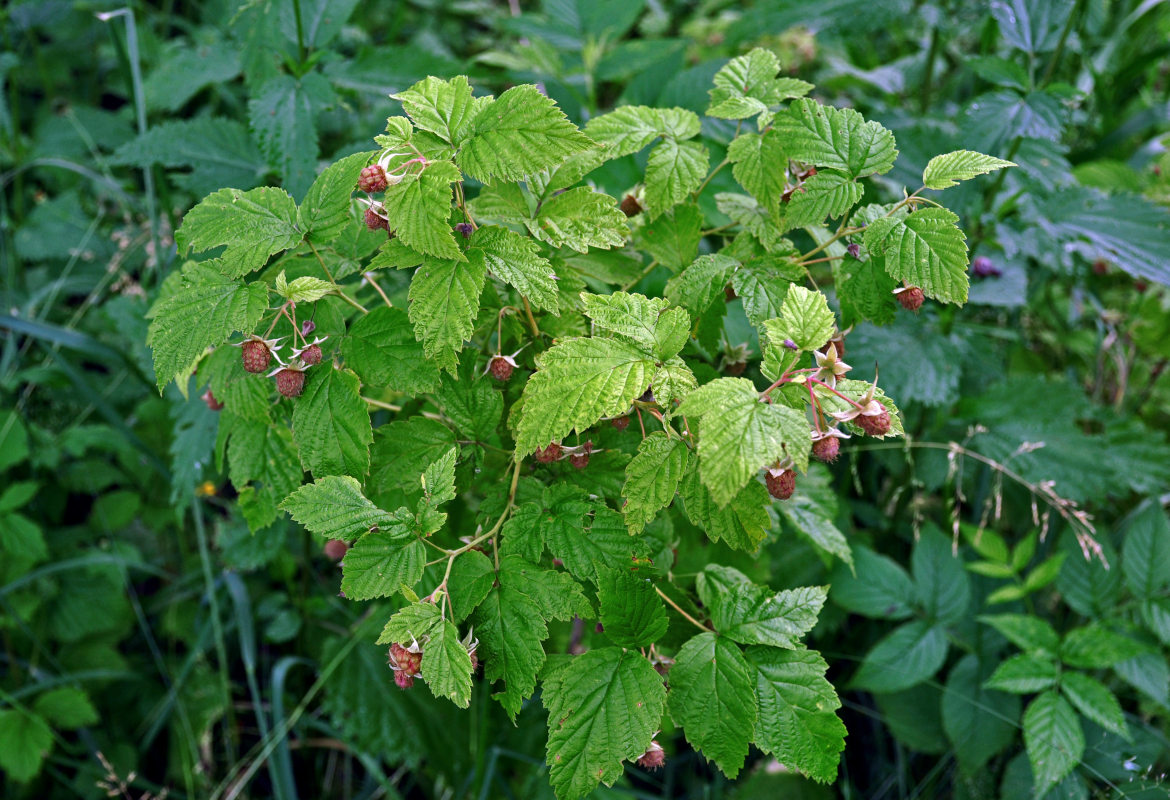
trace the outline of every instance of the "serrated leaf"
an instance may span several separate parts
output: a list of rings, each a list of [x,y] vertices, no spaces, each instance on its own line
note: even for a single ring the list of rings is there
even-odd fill
[[[280,271],[274,283],[274,289],[278,295],[293,303],[310,303],[319,300],[331,292],[337,290],[337,286],[327,281],[310,276],[303,276],[288,282],[284,271]]]
[[[673,272],[677,272],[693,262],[697,255],[703,221],[702,211],[694,204],[683,204],[660,216],[655,221],[644,223],[638,232],[642,246],[654,259]]]
[[[490,591],[496,576],[492,561],[482,552],[473,549],[456,556],[448,582],[448,590],[453,618],[457,621],[461,621],[469,616]]]
[[[488,270],[510,285],[540,308],[559,315],[559,300],[557,286],[557,277],[549,261],[540,255],[537,243],[510,230],[496,226],[485,226],[476,230],[471,238],[469,255],[479,252]]]
[[[607,507],[598,505],[593,508],[592,520],[587,528],[565,525],[555,525],[547,529],[547,547],[554,557],[560,559],[568,571],[578,578],[597,583],[599,571],[606,567],[623,567],[631,563],[632,559],[646,555],[646,544],[643,539],[630,536],[621,515]]]
[[[775,223],[769,211],[752,196],[736,193],[718,193],[715,197],[718,210],[727,216],[762,243],[769,246],[780,239],[782,231]]]
[[[828,666],[818,652],[807,650],[784,650],[760,646],[752,646],[746,649],[746,657],[755,674],[755,688],[759,712],[752,740],[765,752],[772,754],[782,764],[822,783],[830,783],[835,779],[846,733],[845,726],[835,712],[841,704],[833,687],[825,678]]]
[[[713,80],[714,88],[709,91],[710,102],[706,115],[728,119],[741,119],[761,113],[760,128],[764,127],[771,116],[763,112],[784,100],[803,96],[813,88],[812,84],[793,78],[776,78],[780,68],[779,59],[772,51],[762,48],[756,48],[744,55],[732,59],[716,73]]]
[[[208,196],[187,213],[175,235],[179,254],[189,251],[200,252],[222,246],[226,248],[216,265],[229,277],[240,277],[262,267],[270,256],[292,247],[301,241],[303,234],[298,222],[296,204],[286,191],[278,188],[262,187],[243,192],[237,189],[222,189]]]
[[[43,762],[53,747],[53,737],[52,730],[42,717],[23,710],[9,709],[0,711],[0,766],[12,781],[25,784],[40,772]]]
[[[945,661],[948,645],[945,631],[942,627],[919,620],[904,624],[882,639],[867,654],[850,684],[855,687],[883,693],[902,691],[922,682],[935,674]]]
[[[789,157],[781,138],[775,131],[771,130],[763,134],[745,133],[734,139],[729,147],[727,156],[733,165],[733,175],[737,182],[761,203],[769,212],[774,213],[779,209],[786,189],[787,166]]]
[[[298,462],[292,436],[287,427],[274,425],[266,418],[243,420],[238,418],[231,427],[228,451],[229,473],[230,479],[241,495],[241,510],[253,532],[269,525],[277,518],[277,504],[299,486],[303,477],[303,470]],[[220,424],[227,422],[222,417]]]
[[[656,642],[667,632],[668,624],[665,607],[655,591],[653,584],[646,579],[630,573],[626,567],[615,569],[606,567],[598,569],[598,595],[600,603],[600,619],[606,636],[614,643],[624,648],[638,648],[647,647]]]
[[[1061,675],[1060,691],[1086,718],[1108,730],[1121,736],[1128,741],[1131,739],[1120,703],[1115,695],[1101,682],[1083,673],[1070,671]]]
[[[655,366],[652,357],[640,347],[619,339],[577,338],[559,342],[537,358],[537,371],[525,385],[521,415],[517,426],[516,447],[517,455],[525,455],[552,442],[561,440],[573,430],[584,430],[604,417],[616,416],[628,410],[632,402],[645,391]]]
[[[733,275],[731,282],[734,291],[741,301],[744,313],[753,326],[760,327],[768,320],[779,316],[788,292],[795,279],[800,281],[796,274],[801,270],[792,267],[793,261],[785,261],[768,263],[746,264]]]
[[[941,701],[943,727],[965,775],[973,775],[992,757],[1014,741],[1020,704],[1016,697],[984,688],[980,660],[974,655],[967,655],[951,669]]]
[[[401,182],[388,187],[383,196],[383,204],[390,227],[404,244],[421,253],[440,259],[462,261],[466,259],[456,242],[449,219],[453,194],[452,184],[462,179],[459,170],[448,161],[429,162],[420,172],[409,172]]]
[[[965,180],[1000,169],[1018,165],[1011,162],[968,150],[960,150],[936,156],[929,161],[923,172],[923,185],[929,189],[939,190],[958,185],[958,181]]]
[[[739,261],[729,256],[720,254],[706,254],[699,257],[682,272],[669,280],[664,290],[664,295],[674,304],[682,307],[697,315],[703,314],[723,292],[725,285],[740,265]]]
[[[79,688],[66,686],[49,690],[39,695],[33,705],[34,712],[59,729],[74,730],[96,724],[99,720],[99,715],[88,695]]]
[[[791,229],[822,223],[826,217],[835,219],[860,201],[863,193],[862,185],[842,174],[828,171],[822,171],[804,181],[800,190],[793,193],[784,211],[785,228]]]
[[[120,146],[108,159],[114,165],[148,167],[158,163],[168,168],[191,167],[191,173],[170,172],[173,181],[196,197],[203,197],[225,186],[243,190],[250,189],[258,183],[267,169],[263,156],[254,143],[246,126],[236,120],[214,117],[201,117],[187,120],[174,120],[152,125],[146,133]]]
[[[1061,660],[1067,665],[1089,669],[1107,668],[1145,652],[1147,647],[1134,639],[1111,630],[1098,623],[1092,623],[1066,633],[1060,647]]]
[[[768,587],[753,584],[741,573],[729,567],[710,565],[697,578],[697,590],[717,632],[741,644],[757,644],[790,649],[798,648],[800,638],[813,628],[827,596],[827,587],[805,587],[773,593]]]
[[[730,778],[736,777],[744,763],[757,721],[758,711],[755,689],[755,676],[739,647],[727,639],[709,632],[698,634],[686,642],[677,654],[669,675],[670,691],[668,696],[670,712],[675,724],[681,726],[688,742],[716,764]]]
[[[174,378],[189,367],[207,348],[220,346],[236,331],[250,331],[256,326],[267,307],[267,289],[262,283],[247,285],[224,276],[213,262],[189,265],[183,272],[183,287],[154,306],[146,341],[152,350],[157,383],[160,391]]]
[[[937,620],[947,625],[955,625],[965,618],[970,599],[970,582],[962,560],[953,553],[950,539],[946,538],[934,525],[929,525],[921,533],[912,556],[912,569],[919,603],[929,619]]]
[[[303,394],[297,401],[292,416],[293,437],[297,445],[304,468],[315,476],[334,475],[364,476],[369,470],[369,449],[373,436],[368,410],[359,392],[360,381],[352,371],[333,368],[329,363],[308,372]]]
[[[425,355],[443,369],[454,370],[458,362],[457,355],[472,332],[486,276],[484,260],[478,259],[468,261],[428,260],[414,273],[409,292],[409,317],[414,327],[416,337],[422,342]]]
[[[661,298],[648,298],[642,295],[617,292],[610,295],[599,295],[583,292],[581,296],[585,313],[593,322],[595,327],[617,334],[650,351],[660,360],[666,360],[674,356],[681,350],[689,336],[690,320],[684,309],[668,309],[669,303]]]
[[[432,391],[439,382],[439,371],[434,362],[426,358],[422,344],[416,340],[407,312],[398,308],[378,307],[359,317],[350,327],[342,343],[342,352],[346,365],[355,371],[366,385],[390,387],[407,395],[416,395]]]
[[[1128,520],[1122,552],[1123,557],[1122,568],[1128,586],[1136,596],[1144,598],[1152,597],[1170,583],[1170,524],[1165,513],[1156,503],[1148,502],[1136,511]]]
[[[398,522],[392,515],[377,507],[362,494],[361,485],[354,479],[348,476],[326,476],[313,483],[303,485],[280,503],[279,508],[289,513],[292,518],[313,533],[329,539],[355,540],[375,527],[388,531],[395,529]]]
[[[626,105],[618,108],[611,112],[590,119],[585,129],[586,136],[608,148],[607,157],[618,158],[636,153],[660,137],[668,134],[660,109],[643,106]],[[679,133],[690,134],[676,137],[686,139],[697,134],[699,127],[698,117],[692,112],[687,111],[683,113],[694,118],[693,128],[679,129]]]
[[[1046,691],[1030,703],[1023,716],[1023,735],[1033,773],[1035,796],[1042,797],[1055,785],[1071,772],[1080,761],[1085,747],[1084,734],[1074,709],[1054,691]]]
[[[679,142],[673,139],[666,139],[651,151],[646,167],[644,196],[647,216],[651,220],[676,205],[686,200],[690,193],[696,190],[706,176],[709,165],[709,153],[706,147],[696,142]]]
[[[419,673],[435,697],[447,697],[460,708],[467,708],[470,702],[472,683],[471,677],[472,665],[468,651],[461,642],[456,626],[441,617],[438,606],[430,603],[413,603],[396,613],[386,625],[378,640],[378,644],[400,643],[409,645],[413,639],[423,645]]]
[[[755,552],[765,537],[770,524],[767,508],[771,505],[771,499],[766,489],[758,482],[749,482],[730,503],[722,507],[717,505],[706,486],[701,481],[696,462],[693,458],[680,487],[680,494],[683,500],[687,517],[693,524],[705,531],[712,541],[721,541],[730,547],[748,552]]]
[[[764,326],[770,345],[779,347],[787,339],[791,339],[801,350],[810,351],[819,349],[832,337],[836,328],[836,320],[823,293],[794,285],[789,290],[781,307],[780,316],[775,320],[765,321]]]
[[[429,76],[406,90],[390,97],[400,101],[416,128],[434,133],[450,145],[459,146],[466,138],[481,105],[490,102],[490,98],[483,98],[483,102],[477,102],[472,95],[472,90],[465,76],[457,76],[449,81]]]
[[[404,420],[396,420],[377,428],[377,439],[373,449],[373,467],[370,485],[384,491],[391,489],[418,491],[418,477],[428,465],[432,463],[455,444],[455,434],[446,426],[439,421],[420,416],[414,416]]]
[[[838,109],[820,104],[810,99],[798,99],[793,102],[785,113],[778,114],[773,121],[774,129],[790,158],[820,167],[839,170],[854,178],[883,173],[891,168],[897,155],[893,134],[875,121],[865,121],[861,114],[852,109]]]
[[[384,645],[394,643],[409,645],[413,643],[424,644],[429,636],[439,627],[443,620],[439,607],[435,604],[415,601],[400,609],[386,622],[375,644]]]
[[[646,749],[659,725],[667,697],[661,678],[647,660],[636,652],[608,647],[592,650],[573,659],[567,668],[545,682],[542,697],[549,713],[549,737],[547,747],[547,760],[550,766],[549,778],[559,800],[576,800],[585,796],[600,782],[611,786],[624,772],[622,761],[637,759]]]
[[[508,181],[523,180],[545,169],[556,167],[572,155],[589,149],[593,144],[565,115],[550,98],[544,95],[534,85],[519,85],[511,88],[479,110],[470,129],[470,135],[463,143],[457,156],[457,163],[462,170],[483,183],[492,184],[496,178]]]
[[[457,448],[453,447],[442,456],[427,467],[422,476],[421,481],[424,495],[431,505],[438,506],[455,498],[455,467],[457,456]]]
[[[366,600],[395,595],[403,586],[412,587],[422,578],[426,551],[421,541],[402,531],[399,525],[392,531],[377,531],[365,534],[346,552],[342,567],[341,589],[348,600]]]
[[[313,181],[318,151],[317,132],[314,121],[316,108],[324,105],[334,97],[332,87],[323,76],[314,71],[299,79],[287,74],[277,75],[260,87],[249,102],[249,119],[252,130],[270,165],[278,171],[288,192],[296,197],[302,197]]]
[[[1035,651],[1044,651],[1055,656],[1059,649],[1060,637],[1052,626],[1045,620],[1038,617],[1021,614],[982,615],[977,619],[983,623],[989,625],[1022,650]]]
[[[444,415],[465,438],[481,442],[491,439],[503,413],[503,400],[501,392],[494,387],[491,381],[480,379],[479,370],[475,368],[475,354],[466,350],[462,357],[459,370],[455,374],[446,373],[441,376],[439,389],[435,397]]]
[[[664,432],[653,432],[640,443],[637,454],[626,467],[626,479],[622,489],[622,495],[625,500],[622,510],[631,535],[640,533],[646,525],[654,519],[660,510],[670,505],[685,472],[688,459],[688,449],[680,439],[669,437]]]
[[[830,596],[834,603],[851,612],[878,619],[903,619],[912,615],[916,599],[915,587],[906,571],[895,561],[864,546],[853,547],[854,568],[852,572],[844,567],[838,567],[831,576],[831,591]]]
[[[751,381],[740,378],[721,378],[691,392],[679,408],[679,413],[701,419],[700,436],[698,449],[700,474],[716,503],[722,508],[764,468],[788,454],[803,470],[807,465],[811,441],[808,424],[803,414],[785,406],[763,402]]]
[[[319,175],[310,187],[298,211],[300,224],[308,240],[316,244],[326,244],[338,238],[345,228],[355,224],[352,206],[352,196],[361,171],[375,153],[363,152],[347,156],[334,163]]]
[[[1009,658],[1000,663],[994,672],[984,685],[988,688],[1019,694],[1033,693],[1047,688],[1055,683],[1057,675],[1057,666],[1054,661],[1040,654],[1023,653]]]
[[[541,206],[535,219],[525,219],[524,223],[531,235],[556,248],[567,247],[584,254],[591,248],[609,249],[623,244],[628,233],[627,220],[613,197],[586,187],[578,187],[548,198]]]
[[[916,211],[904,219],[895,221],[891,217],[884,220],[889,229],[879,241],[876,237],[879,228],[875,227],[874,247],[867,230],[866,247],[873,253],[880,247],[885,269],[890,276],[921,289],[926,296],[945,302],[961,305],[966,302],[969,282],[967,271],[968,253],[964,234],[957,226],[958,217],[950,211],[940,208],[924,208]]]

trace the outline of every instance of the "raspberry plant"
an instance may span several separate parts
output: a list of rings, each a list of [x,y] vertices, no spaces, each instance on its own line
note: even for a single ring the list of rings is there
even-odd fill
[[[474,691],[489,691],[513,717],[538,688],[549,716],[547,760],[557,796],[575,799],[618,778],[626,761],[661,767],[665,753],[655,739],[667,713],[692,745],[732,777],[743,767],[750,743],[817,780],[832,781],[845,734],[824,659],[802,643],[825,602],[827,587],[765,588],[727,564],[701,563],[694,581],[674,575],[675,558],[701,559],[705,540],[751,554],[782,518],[832,557],[852,563],[848,542],[803,529],[816,504],[798,504],[810,457],[831,461],[852,437],[901,435],[900,413],[874,377],[852,378],[843,336],[856,321],[889,322],[901,308],[967,300],[967,247],[956,215],[915,191],[892,203],[866,202],[867,179],[890,171],[897,155],[893,133],[855,112],[809,100],[810,83],[780,76],[775,55],[756,49],[717,72],[707,115],[732,137],[715,166],[697,114],[678,108],[621,107],[578,128],[533,85],[514,86],[497,97],[476,97],[466,78],[428,78],[396,96],[408,116],[390,118],[375,150],[346,156],[320,174],[299,204],[281,188],[220,189],[189,211],[175,237],[181,254],[204,254],[167,279],[148,329],[159,387],[196,373],[220,410],[215,457],[226,465],[248,525],[258,531],[286,512],[342,556],[341,592],[354,602],[399,598],[370,610],[385,618],[386,678],[406,690],[420,677],[431,692],[466,708]],[[935,157],[924,172],[923,188],[939,189],[1011,164],[968,150]],[[588,184],[589,174],[609,161],[648,151],[640,181],[614,197]],[[546,656],[550,627],[578,618],[602,624],[579,656]],[[740,313],[757,333],[761,358],[748,369],[746,344],[724,342],[724,316]],[[396,307],[379,283],[386,270],[409,270],[408,306]],[[671,274],[658,297],[629,292],[660,266]],[[704,195],[712,176],[729,167],[742,192]],[[819,286],[833,283],[836,314]]]

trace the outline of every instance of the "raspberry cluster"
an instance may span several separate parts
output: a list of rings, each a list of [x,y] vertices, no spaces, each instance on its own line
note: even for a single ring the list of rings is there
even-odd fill
[[[422,650],[418,642],[413,642],[410,646],[405,646],[399,643],[391,644],[388,656],[389,665],[394,672],[394,679],[397,686],[404,690],[412,687],[415,678],[421,677],[420,670],[422,655]]]

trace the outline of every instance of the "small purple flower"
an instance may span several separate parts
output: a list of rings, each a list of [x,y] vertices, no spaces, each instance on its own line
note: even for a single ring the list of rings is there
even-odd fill
[[[860,245],[856,243],[851,243],[846,248],[850,256],[856,259],[860,259]]]
[[[307,319],[302,322],[302,327],[301,331],[302,337],[307,337],[315,331],[316,325],[314,321],[310,319]]]
[[[466,222],[458,223],[454,228],[466,239],[470,239],[471,236],[474,229],[470,223]]]

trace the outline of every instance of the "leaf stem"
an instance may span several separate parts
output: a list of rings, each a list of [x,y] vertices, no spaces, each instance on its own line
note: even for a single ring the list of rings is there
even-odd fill
[[[541,337],[541,333],[535,320],[529,303],[526,297],[521,296],[524,308],[527,318],[534,340],[538,342]]]
[[[658,260],[655,259],[639,274],[637,278],[622,286],[621,291],[626,292],[652,272],[659,264]]]
[[[716,166],[708,175],[696,190],[692,196],[697,199],[715,176],[725,167],[731,162],[726,158]]]
[[[663,599],[669,605],[684,618],[700,629],[706,632],[710,632],[712,630],[697,620],[683,609],[659,587],[655,586],[655,590]]]
[[[380,296],[388,308],[393,308],[393,304],[377,282],[373,272],[366,272],[362,275],[366,280],[375,290]]]

